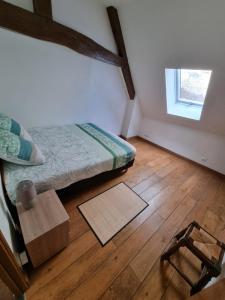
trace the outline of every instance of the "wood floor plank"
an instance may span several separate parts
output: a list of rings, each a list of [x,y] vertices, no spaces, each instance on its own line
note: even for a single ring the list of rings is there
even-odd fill
[[[222,279],[214,285],[211,286],[206,289],[202,290],[200,293],[193,296],[187,299],[188,300],[210,300],[214,299],[219,300],[224,300],[225,282],[225,278]]]
[[[220,224],[225,223],[225,190],[225,183],[222,183],[219,188],[218,191],[218,192],[215,198],[216,205],[211,205],[210,207],[211,211],[212,211],[221,218],[222,222],[222,223]],[[221,228],[218,228],[218,230],[219,232]]]
[[[143,180],[139,183],[134,186],[133,189],[137,194],[141,194],[142,193],[151,186],[158,182],[160,179],[158,175],[157,177],[157,175],[153,173],[152,175]]]
[[[89,231],[86,233],[77,240],[73,241],[66,249],[55,256],[37,269],[35,271],[32,275],[30,279],[31,279],[31,287],[27,290],[26,294],[27,298],[32,299],[34,293],[38,292],[41,287],[42,287],[51,280],[54,280],[55,277],[63,271],[92,247],[98,242],[96,238],[91,231]]]
[[[175,188],[174,193],[172,193],[170,197],[166,203],[166,205],[162,205],[158,210],[158,213],[165,219],[174,211],[179,204],[189,193],[194,187],[201,177],[201,174],[193,174],[195,175],[189,177],[185,180],[183,182],[178,188]]]
[[[116,278],[116,279],[113,283],[106,291],[102,297],[99,298],[102,300],[109,300],[124,299],[128,300],[131,299],[134,294],[140,283],[140,282],[131,268],[128,266],[122,274]]]
[[[178,230],[183,221],[184,218],[188,215],[195,205],[196,201],[189,197],[185,197],[185,198],[177,208],[173,214],[168,218],[160,228],[153,236],[145,245],[133,260],[131,261],[130,265],[141,282],[142,282],[156,261],[160,253],[162,253],[165,248],[168,244],[173,236]]]
[[[142,193],[140,195],[144,200],[148,202],[156,195],[165,188],[169,186],[173,186],[182,174],[184,174],[185,177],[187,173],[188,163],[182,163],[182,167],[181,165],[180,168],[176,169],[171,173],[165,177],[161,180],[157,182],[153,185],[151,186]]]
[[[207,184],[207,188],[204,186],[200,194],[200,196],[194,198],[197,202],[196,206],[193,212],[193,214],[191,214],[185,219],[184,223],[184,227],[191,223],[194,219],[197,222],[201,223],[209,207],[213,207],[215,205],[219,188],[221,184],[221,179],[213,176]],[[192,197],[192,191],[190,191],[189,196]],[[200,198],[197,201],[196,198]]]
[[[168,175],[178,167],[181,163],[181,161],[179,160],[169,160],[167,159],[169,162],[166,166],[160,162],[160,165],[158,161],[158,163],[157,167],[153,168],[150,167],[151,171],[152,169],[152,174],[142,180],[143,181],[137,182],[137,181],[131,186],[136,193],[140,194],[144,192],[144,191],[152,186]],[[129,181],[128,184],[129,186]]]
[[[90,228],[87,223],[82,216],[78,210],[77,207],[74,206],[73,211],[71,211],[69,215],[70,217],[70,226],[69,235],[70,241],[77,239],[85,233],[90,230]]]
[[[118,246],[132,234],[146,219],[148,217],[156,211],[161,208],[164,210],[163,207],[167,207],[169,203],[173,201],[173,206],[178,205],[179,195],[177,193],[178,188],[183,181],[185,182],[185,178],[188,179],[191,173],[191,167],[189,171],[188,172],[188,168],[186,168],[184,173],[180,172],[176,172],[175,174],[177,177],[175,182],[173,176],[171,176],[171,179],[174,185],[170,185],[157,194],[156,196],[151,199],[150,206],[148,207],[137,217],[129,224],[118,234],[113,239],[114,243]],[[171,212],[168,206],[168,211],[167,209],[165,213],[165,218],[167,218]],[[181,195],[181,201],[185,196],[186,194],[182,192]],[[176,196],[173,195],[176,193]],[[175,200],[177,201],[175,204]]]
[[[161,168],[156,171],[156,175],[160,176],[159,177],[163,178],[168,175],[180,165],[181,161],[180,159],[174,159],[176,160],[172,160],[171,163],[170,163],[162,168]]]
[[[93,275],[93,276],[79,286],[67,299],[86,299],[84,300],[93,299],[98,299],[105,291],[115,279],[126,267],[134,256],[138,253],[146,242],[154,233],[160,226],[164,220],[155,213],[142,224],[134,234],[119,247],[117,249],[113,254]]]
[[[141,165],[147,164],[149,162],[158,159],[156,160],[162,159],[167,157],[171,157],[168,153],[161,151],[160,153],[154,146],[148,145],[142,145],[142,146],[137,148],[137,153],[136,162]]]
[[[137,156],[133,167],[119,176],[103,181],[99,184],[90,186],[79,192],[73,189],[60,197],[71,219],[70,234],[70,246],[31,273],[31,286],[26,294],[27,300],[48,299],[52,300],[71,299],[113,299],[117,300],[138,299],[158,300],[163,299],[180,300],[189,296],[189,287],[168,263],[160,264],[160,255],[174,233],[180,230],[195,220],[217,236],[225,241],[225,181],[224,177],[155,146],[139,138],[132,138],[131,141],[137,150]],[[120,182],[125,182],[137,193],[149,202],[149,206],[119,233],[104,248],[100,245],[93,233],[78,211],[77,206]],[[183,256],[185,260],[181,261],[181,255],[174,258],[179,265],[195,277],[197,263],[186,251]],[[190,271],[185,264],[190,261]]]
[[[150,161],[147,163],[147,167],[148,165],[152,170],[157,171],[162,167],[166,167],[167,166],[175,160],[175,158],[173,158],[173,159],[166,156],[165,157],[159,158],[152,161]]]
[[[96,271],[101,264],[114,252],[116,248],[112,242],[109,242],[104,248],[99,244],[95,245],[91,248],[82,256],[67,268],[55,278],[40,289],[38,293],[33,295],[32,300],[44,300],[42,299],[54,300],[65,299],[74,289],[91,276],[92,272]]]
[[[171,278],[174,272],[170,265],[166,262],[163,265],[160,261],[160,259],[157,259],[157,260],[150,272],[146,278],[141,285],[140,285],[133,298],[135,300],[150,300],[148,299],[160,300],[166,289],[170,283],[171,282]]]
[[[136,173],[132,176],[129,176],[125,181],[126,184],[131,188],[135,186],[136,185],[149,177],[154,174],[154,172],[150,167],[146,166],[142,166],[142,167],[138,169]]]

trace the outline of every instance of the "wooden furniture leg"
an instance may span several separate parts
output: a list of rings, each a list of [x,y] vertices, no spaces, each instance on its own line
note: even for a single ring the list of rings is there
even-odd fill
[[[166,252],[164,252],[164,253],[161,257],[161,261],[168,260],[170,256],[174,254],[175,252],[179,250],[179,248],[184,246],[185,245],[184,240],[179,240],[181,241],[175,241],[173,246],[172,244]]]
[[[205,275],[195,284],[193,286],[191,289],[190,294],[191,296],[197,293],[203,289],[208,283],[212,278],[213,277],[212,274],[208,273]]]

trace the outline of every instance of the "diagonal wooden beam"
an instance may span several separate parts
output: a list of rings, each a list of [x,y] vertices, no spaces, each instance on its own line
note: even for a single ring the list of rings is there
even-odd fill
[[[34,13],[38,14],[38,15],[46,17],[52,19],[52,7],[51,0],[33,0]]]
[[[124,60],[124,62],[122,66],[122,70],[125,81],[128,91],[131,100],[133,100],[135,96],[135,90],[131,73],[128,60],[126,49],[125,45],[122,31],[119,18],[118,12],[116,8],[112,6],[108,7],[107,6],[107,10],[114,37],[117,45],[119,56],[121,56]]]
[[[78,32],[56,22],[55,22],[48,18],[38,15],[16,6],[5,2],[5,1],[0,0],[0,26],[25,35],[35,38],[59,44],[67,47],[79,53],[84,55],[112,65],[118,66],[122,66],[123,62],[123,58],[113,53],[86,36]]]

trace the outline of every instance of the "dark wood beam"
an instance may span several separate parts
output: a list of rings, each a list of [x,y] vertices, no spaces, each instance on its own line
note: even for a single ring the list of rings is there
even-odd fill
[[[0,26],[25,35],[35,38],[59,44],[67,47],[79,53],[84,55],[112,65],[118,66],[122,66],[123,60],[121,57],[113,53],[86,36],[78,32],[56,22],[55,22],[48,18],[38,15],[16,6],[0,0]]]
[[[52,7],[51,0],[33,0],[34,13],[35,13],[42,16],[52,19]]]
[[[133,100],[135,96],[135,90],[131,73],[130,69],[125,45],[122,31],[119,18],[118,12],[116,8],[112,6],[111,6],[107,8],[107,10],[113,34],[117,45],[119,55],[123,58],[124,62],[122,66],[122,70],[125,81],[130,98],[131,99]]]

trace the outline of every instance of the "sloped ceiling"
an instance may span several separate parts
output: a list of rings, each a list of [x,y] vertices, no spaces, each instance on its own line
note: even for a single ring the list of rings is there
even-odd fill
[[[142,111],[145,117],[188,126],[218,133],[225,134],[225,20],[224,16],[225,8],[225,0],[219,0],[140,0],[136,1],[132,0],[125,1],[121,0],[119,3],[119,11],[129,58],[138,96],[141,102]],[[176,68],[212,69],[213,73],[201,121],[195,121],[173,116],[167,115],[166,110],[165,85],[165,67]],[[118,5],[118,1],[106,1],[111,4]]]

